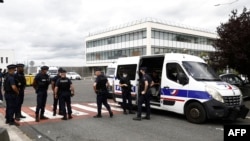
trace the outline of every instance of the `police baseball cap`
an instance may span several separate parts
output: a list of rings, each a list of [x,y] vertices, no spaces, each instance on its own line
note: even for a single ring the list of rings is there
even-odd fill
[[[64,68],[63,70],[62,68],[61,73],[66,73],[67,72]]]
[[[101,68],[97,67],[99,68],[95,68],[95,71],[101,71]]]
[[[17,65],[13,64],[11,64],[6,67],[9,69],[13,69],[17,67]]]
[[[48,70],[50,68],[47,66],[43,66],[42,65],[41,70]]]
[[[20,63],[15,65],[18,67],[24,67],[25,65]]]
[[[60,67],[58,70],[59,73],[60,71],[60,74],[63,70],[64,69]]]

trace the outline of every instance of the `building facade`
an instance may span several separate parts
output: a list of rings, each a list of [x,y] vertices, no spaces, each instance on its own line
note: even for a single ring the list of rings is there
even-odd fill
[[[90,70],[93,70],[96,66],[105,68],[109,64],[115,62],[117,58],[122,57],[137,56],[144,55],[159,54],[173,52],[184,53],[191,54],[199,56],[204,55],[207,57],[209,53],[216,51],[212,45],[214,41],[217,37],[216,33],[209,31],[201,29],[197,29],[178,25],[153,19],[148,18],[146,19],[140,20],[123,25],[119,26],[95,33],[89,34],[89,36],[85,38],[85,57],[86,62],[85,66],[89,67]]]
[[[15,63],[15,57],[14,50],[2,49],[0,49],[0,67],[2,70],[2,72],[5,68],[7,71],[7,66],[10,64]]]

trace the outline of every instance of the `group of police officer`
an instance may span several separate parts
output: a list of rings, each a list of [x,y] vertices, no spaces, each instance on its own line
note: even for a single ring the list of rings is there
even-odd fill
[[[53,95],[54,99],[53,110],[53,116],[57,115],[56,114],[57,104],[59,100],[59,114],[63,115],[62,120],[65,120],[73,118],[72,116],[71,103],[71,97],[74,96],[74,88],[72,82],[69,78],[66,77],[66,70],[65,70],[61,68],[58,70],[58,75],[51,79],[53,80],[51,81],[49,76],[46,71],[50,70],[48,66],[42,66],[40,71],[35,77],[33,83],[33,88],[35,89],[37,96],[37,104],[35,113],[36,117],[35,121],[38,122],[44,119],[48,119],[48,117],[44,116],[47,98],[47,93],[49,85],[52,84]],[[67,113],[66,110],[66,105],[67,107]]]
[[[15,121],[19,121],[21,117],[22,118],[26,118],[26,117],[22,115],[21,110],[24,98],[24,92],[26,85],[26,80],[24,74],[24,64],[12,64],[7,66],[8,72],[5,74],[4,79],[4,89],[5,93],[4,95],[6,102],[6,114],[5,116],[6,120],[6,124],[13,125],[20,125]]]
[[[62,121],[73,118],[72,116],[71,103],[71,97],[74,96],[74,88],[72,84],[71,80],[66,77],[66,70],[60,68],[58,71],[58,75],[54,77],[51,81],[47,72],[49,68],[48,66],[42,66],[40,71],[35,77],[32,85],[37,95],[37,104],[35,113],[36,117],[35,121],[38,122],[43,119],[49,119],[44,115],[47,98],[47,93],[49,85],[52,84],[52,88],[54,96],[53,113],[54,117],[56,114],[56,108],[59,100],[59,110],[60,110],[59,114],[63,115]],[[26,79],[24,73],[24,64],[11,64],[7,66],[8,70],[4,77],[4,95],[6,102],[6,111],[5,116],[6,120],[6,124],[19,126],[18,121],[22,118],[27,118],[22,115],[21,109],[24,99],[24,92],[26,85]],[[67,113],[66,110],[66,106],[67,108]]]
[[[138,107],[137,116],[132,119],[135,120],[139,120],[143,119],[150,120],[150,105],[151,93],[150,88],[153,83],[152,77],[145,72],[147,72],[147,68],[145,67],[141,67],[140,70],[141,75],[140,84],[140,90],[138,102]],[[111,118],[112,116],[113,118],[113,113],[107,101],[108,90],[106,89],[109,87],[109,83],[106,76],[102,73],[100,68],[96,68],[95,72],[96,78],[93,88],[96,93],[97,105],[97,115],[94,116],[94,118],[101,118],[102,116],[101,112],[102,104],[104,105],[109,112]],[[119,83],[119,85],[122,89],[122,97],[123,103],[122,101],[123,113],[126,114],[135,114],[132,109],[131,86],[132,88],[132,86],[128,77],[128,72],[124,71]],[[145,103],[146,109],[146,116],[142,118],[142,104]],[[128,108],[128,113],[127,111]]]
[[[53,110],[53,116],[56,116],[57,104],[59,100],[59,114],[63,116],[62,120],[65,120],[73,118],[72,116],[71,101],[71,97],[74,96],[74,88],[71,80],[66,77],[66,70],[59,68],[58,75],[51,79],[47,73],[49,66],[42,66],[40,71],[35,77],[32,85],[37,95],[37,102],[36,109],[35,113],[36,117],[35,121],[38,122],[43,119],[48,119],[44,114],[45,110],[48,93],[47,93],[49,85],[51,84],[52,89],[54,97]],[[15,125],[20,125],[14,120],[19,120],[26,117],[22,115],[21,110],[24,98],[24,92],[26,84],[26,80],[24,74],[24,64],[12,64],[7,66],[8,72],[4,79],[4,86],[6,105],[6,124]],[[101,110],[103,104],[109,112],[110,117],[113,118],[113,113],[109,104],[107,101],[109,83],[106,76],[102,73],[100,67],[95,70],[96,79],[93,85],[93,88],[96,94],[97,110],[97,115],[94,116],[94,118],[101,118],[102,116]],[[141,120],[142,105],[145,101],[146,109],[146,117],[143,117],[143,119],[150,119],[150,92],[149,88],[152,81],[152,79],[146,72],[146,68],[142,67],[140,70],[142,77],[140,84],[142,84],[140,88],[141,92],[139,96],[138,110],[137,115],[133,120]],[[132,110],[131,95],[131,86],[130,81],[127,77],[127,73],[124,72],[124,74],[120,81],[120,85],[122,88],[123,102],[123,106],[124,114],[127,114],[126,109],[127,101],[128,99],[128,106],[129,114],[135,114]]]

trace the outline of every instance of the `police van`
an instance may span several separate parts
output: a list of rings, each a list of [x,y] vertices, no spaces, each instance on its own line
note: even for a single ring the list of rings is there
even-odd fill
[[[238,118],[245,118],[249,110],[242,103],[242,96],[241,91],[237,87],[222,81],[218,76],[204,60],[199,57],[187,54],[173,53],[166,53],[168,54],[151,55],[128,57],[119,58],[117,61],[116,77],[114,83],[114,97],[116,102],[121,103],[122,101],[122,93],[119,85],[119,81],[122,76],[123,71],[127,72],[132,84],[131,92],[132,96],[132,103],[136,106],[140,90],[139,89],[139,81],[142,77],[139,71],[139,67],[147,67],[147,72],[150,76],[154,70],[159,74],[161,81],[159,89],[153,91],[150,104],[151,108],[165,110],[185,115],[187,120],[192,123],[203,123],[208,119],[224,119],[235,120]]]
[[[117,65],[115,62],[113,63],[108,64],[106,71],[106,76],[108,80],[110,85],[108,89],[109,93],[109,97],[113,97],[114,89],[113,85],[115,76],[115,72],[117,67]]]

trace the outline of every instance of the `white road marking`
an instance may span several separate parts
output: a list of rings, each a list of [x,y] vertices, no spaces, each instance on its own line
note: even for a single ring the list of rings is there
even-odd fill
[[[72,104],[72,107],[76,107],[82,109],[93,112],[97,112],[97,108],[94,108],[82,105],[78,104]],[[104,110],[102,110],[103,113],[104,111],[104,113],[108,111]]]
[[[53,119],[62,118],[63,116],[57,114],[54,116],[53,117],[53,112],[49,111],[50,110],[45,109],[44,116],[48,117],[49,119]],[[36,107],[30,107],[31,110],[36,111]],[[39,116],[40,116],[40,115],[39,114]]]
[[[26,122],[35,121],[35,118],[34,118],[30,116],[24,112],[22,110],[22,115],[26,117],[27,118],[20,118],[20,121],[18,122]]]
[[[120,111],[124,111],[120,108],[119,108],[111,106],[111,105],[110,103],[111,110]],[[98,105],[95,103],[90,103],[87,105],[96,106]],[[103,104],[102,107],[102,108],[106,108]]]

